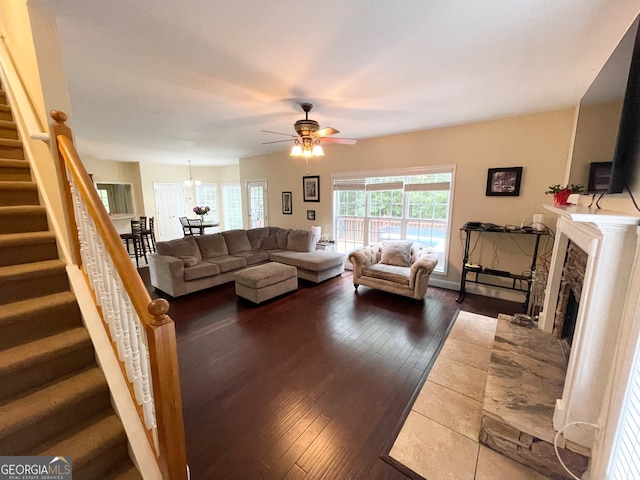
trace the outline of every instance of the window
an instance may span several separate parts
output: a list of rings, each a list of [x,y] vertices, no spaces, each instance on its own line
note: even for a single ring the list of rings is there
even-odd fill
[[[333,181],[334,193],[334,230],[338,251],[347,252],[364,245],[385,240],[405,239],[431,246],[438,252],[439,261],[435,271],[445,274],[448,243],[454,169],[452,165],[440,167],[427,167],[402,171],[398,170],[363,175],[359,174],[334,175]]]
[[[224,219],[224,230],[239,229],[243,228],[242,215],[241,189],[239,184],[222,184],[222,196]]]
[[[132,185],[127,183],[97,183],[96,188],[102,202],[106,210],[110,214],[135,214],[135,209],[133,204]]]
[[[203,184],[195,186],[196,205],[201,206],[210,206],[210,211],[207,216],[207,221],[219,222],[219,217],[217,203],[216,184]]]

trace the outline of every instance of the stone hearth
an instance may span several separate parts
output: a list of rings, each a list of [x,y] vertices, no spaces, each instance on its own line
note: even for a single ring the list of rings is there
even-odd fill
[[[483,404],[483,415],[480,442],[511,458],[553,478],[570,478],[557,460],[553,446],[555,433],[553,423],[555,402],[562,394],[567,365],[560,341],[556,336],[535,328],[531,329],[512,324],[510,315],[499,315],[488,374]],[[575,474],[581,474],[587,469],[589,450],[567,442],[566,448],[560,450],[563,461]]]

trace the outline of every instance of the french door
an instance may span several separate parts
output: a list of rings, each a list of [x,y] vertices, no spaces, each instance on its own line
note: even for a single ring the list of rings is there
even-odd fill
[[[248,222],[249,228],[254,228],[263,227],[268,225],[267,211],[266,180],[254,180],[246,182],[246,188],[248,212]]]
[[[183,184],[172,184],[154,183],[154,192],[156,211],[156,232],[158,240],[164,241],[183,237],[183,231],[178,217],[186,216],[185,192]]]

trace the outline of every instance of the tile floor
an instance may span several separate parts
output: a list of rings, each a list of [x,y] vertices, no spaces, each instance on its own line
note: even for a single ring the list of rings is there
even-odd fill
[[[450,333],[389,454],[393,458],[428,480],[547,480],[547,477],[478,443],[481,424],[484,390],[495,331],[497,319],[461,311]]]

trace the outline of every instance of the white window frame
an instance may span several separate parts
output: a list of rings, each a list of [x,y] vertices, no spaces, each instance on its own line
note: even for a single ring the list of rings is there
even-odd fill
[[[217,190],[217,184],[213,183],[202,183],[195,186],[195,190],[196,206],[210,206],[210,211],[207,215],[207,220],[219,223],[219,216]],[[212,193],[207,193],[206,190],[213,190]]]
[[[222,224],[224,228],[221,230],[242,229],[243,227],[242,196],[242,190],[240,182],[232,182],[230,183],[222,183],[221,187],[223,220]],[[229,205],[229,199],[227,193],[229,188],[237,189],[237,198],[232,199],[234,203],[237,202],[237,205]]]
[[[332,199],[333,203],[333,231],[340,236],[339,223],[344,221],[345,217],[339,215],[339,206],[337,196],[338,190],[358,191],[403,190],[403,213],[402,218],[389,217],[389,221],[393,223],[399,231],[391,236],[391,230],[388,239],[399,238],[405,239],[411,228],[410,224],[418,222],[428,222],[428,220],[418,220],[407,217],[409,204],[410,191],[426,191],[449,190],[449,201],[447,207],[447,218],[443,226],[443,241],[436,246],[439,253],[439,264],[434,274],[447,275],[449,246],[451,238],[452,209],[455,177],[455,165],[440,165],[400,169],[395,169],[376,171],[337,173],[332,174],[332,185],[334,192]],[[382,218],[370,216],[370,195],[365,192],[365,217],[357,217],[363,219],[362,231],[358,228],[352,232],[361,232],[362,241],[353,240],[345,241],[335,238],[339,250],[346,252],[363,245],[383,239],[371,232]],[[438,174],[450,174],[450,181],[438,183],[411,183],[410,178],[421,175],[436,175]],[[388,184],[369,181],[381,177],[393,177]],[[418,226],[418,235],[421,230]]]

